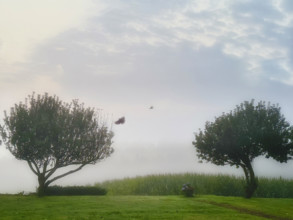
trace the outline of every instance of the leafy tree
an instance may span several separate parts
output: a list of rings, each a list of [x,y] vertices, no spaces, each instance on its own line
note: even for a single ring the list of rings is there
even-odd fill
[[[266,104],[262,101],[255,105],[253,100],[250,102],[245,102],[241,104],[229,113],[224,113],[220,116],[216,118],[214,122],[206,122],[204,131],[200,130],[195,136],[195,140],[193,143],[196,149],[198,158],[219,165],[227,165],[239,167],[243,169],[246,179],[246,197],[249,198],[252,196],[258,185],[253,169],[252,164],[253,159],[262,155],[267,158],[271,157],[280,162],[286,162],[290,157],[290,151],[292,151],[292,139],[293,129],[280,112],[280,108],[276,105]]]
[[[34,174],[37,175],[39,184],[38,191],[39,196],[44,195],[49,184],[61,178],[80,170],[85,166],[89,164],[94,164],[103,159],[110,156],[113,151],[111,146],[113,134],[106,125],[105,120],[94,111],[96,110],[89,108],[85,108],[83,104],[79,104],[77,100],[73,100],[70,104],[60,101],[58,97],[45,94],[43,96],[34,94],[26,99],[25,103],[20,103],[11,108],[10,115],[5,112],[4,125],[0,127],[0,132],[3,140],[9,150],[17,159],[26,161]],[[71,167],[59,175],[52,175],[60,168]]]

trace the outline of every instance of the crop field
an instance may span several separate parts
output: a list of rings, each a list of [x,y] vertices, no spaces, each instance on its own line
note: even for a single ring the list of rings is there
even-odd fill
[[[208,195],[231,196],[241,197],[244,196],[244,190],[245,180],[243,177],[239,177],[226,175],[213,175],[190,173],[186,173],[182,174],[167,174],[155,175],[141,176],[134,178],[129,178],[114,180],[96,184],[96,186],[108,189],[108,195],[181,195],[181,188],[184,183],[189,183],[194,187],[196,195]],[[293,180],[289,179],[275,178],[265,178],[263,177],[258,179],[259,185],[254,195],[255,197],[264,198],[293,198]]]
[[[22,219],[31,220],[35,219],[52,220],[65,220],[74,219],[78,220],[93,219],[168,219],[260,219],[293,219],[293,199],[274,199],[254,198],[249,200],[238,197],[206,196],[196,196],[191,198],[187,198],[182,196],[51,196],[40,198],[32,196],[0,195],[0,219],[6,220],[11,219]]]

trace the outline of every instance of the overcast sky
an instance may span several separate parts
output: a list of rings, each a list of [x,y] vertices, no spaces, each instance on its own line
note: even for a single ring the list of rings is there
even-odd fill
[[[102,109],[111,122],[122,116],[126,116],[126,124],[113,127],[115,153],[105,161],[94,166],[89,166],[77,173],[60,180],[55,184],[91,184],[101,180],[156,173],[185,172],[242,174],[242,170],[197,163],[196,153],[191,142],[199,128],[203,128],[206,121],[211,121],[223,112],[228,112],[245,100],[262,100],[280,105],[283,113],[289,122],[293,124],[293,0],[144,0],[41,0],[0,0],[0,116],[2,124],[3,112],[24,99],[33,92],[55,94],[65,101],[78,99],[87,106]],[[25,162],[18,161],[1,145],[0,150],[0,192],[34,191],[38,180],[29,169]],[[259,158],[253,165],[258,176],[293,177],[292,171],[293,163],[281,164]]]

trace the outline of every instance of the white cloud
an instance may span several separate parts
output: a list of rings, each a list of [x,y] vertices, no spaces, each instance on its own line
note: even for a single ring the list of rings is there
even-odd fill
[[[87,19],[94,14],[98,16],[105,6],[100,1],[94,5],[91,0],[80,1],[76,0],[45,0],[41,1],[35,0],[29,0],[25,1],[17,0],[4,0],[0,2],[0,85],[1,89],[6,90],[1,93],[2,100],[15,101],[15,97],[22,98],[33,91],[39,92],[48,91],[57,92],[61,90],[60,80],[64,71],[63,67],[58,64],[49,67],[45,64],[36,62],[33,56],[39,48],[51,39],[71,29],[82,29],[86,23]],[[63,51],[67,49],[61,46],[54,48],[58,51]]]
[[[283,16],[281,20],[270,20],[270,21],[275,23],[281,26],[288,27],[292,27],[293,25],[293,16],[292,11],[287,11],[287,7],[286,9],[283,5],[287,1],[283,0],[275,0],[271,2],[275,7]],[[288,4],[290,4],[289,2]],[[292,2],[291,3],[292,5]]]
[[[255,3],[254,11],[232,11],[237,2],[231,1],[191,1],[184,6],[180,8],[170,10],[166,9],[157,14],[152,16],[148,21],[144,20],[145,25],[141,24],[132,25],[134,30],[146,33],[153,33],[142,36],[145,40],[140,39],[139,43],[146,42],[148,38],[151,39],[155,34],[157,43],[164,45],[177,45],[187,41],[193,44],[193,48],[197,49],[201,47],[212,47],[219,44],[223,49],[223,53],[234,56],[246,62],[246,66],[247,75],[253,74],[265,77],[267,69],[263,68],[264,63],[268,61],[279,63],[278,66],[283,66],[281,63],[288,59],[290,49],[286,43],[281,40],[285,37],[292,26],[292,14],[281,7],[281,1],[266,2],[264,5]],[[272,16],[268,13],[262,12],[263,18],[258,20],[258,13],[262,8],[274,12]],[[291,68],[282,68],[289,75],[293,75]],[[251,3],[243,1],[241,4],[248,5]]]
[[[143,47],[165,47],[174,48],[179,47],[183,44],[189,44],[193,49],[198,50],[203,47],[215,47],[222,48],[222,53],[225,55],[233,56],[245,63],[246,67],[247,76],[255,75],[254,79],[262,80],[262,76],[270,80],[272,76],[267,76],[267,70],[264,66],[266,62],[271,61],[275,63],[282,62],[288,59],[290,49],[288,47],[290,22],[285,25],[276,23],[276,21],[290,20],[290,13],[285,10],[280,1],[267,2],[263,3],[259,2],[255,2],[223,0],[224,1],[188,1],[181,5],[176,5],[176,7],[160,7],[160,3],[154,3],[153,7],[159,7],[155,11],[145,10],[144,3],[132,3],[126,4],[119,1],[114,4],[107,3],[105,13],[92,19],[80,32],[85,38],[81,37],[74,40],[74,44],[85,48],[93,53],[98,59],[103,55],[110,58],[112,55],[117,62],[116,57],[123,57],[125,72],[131,71],[136,58],[136,48]],[[92,69],[97,68],[96,72],[106,74],[117,74],[117,71],[113,70],[113,65],[99,62],[98,65],[90,64],[86,65]],[[59,51],[66,49],[59,46],[55,49]],[[286,73],[291,75],[292,71]],[[120,69],[120,73],[124,71]]]
[[[50,1],[46,0],[41,1],[35,0],[29,0],[25,1],[17,0],[6,0],[0,2],[0,28],[1,32],[0,39],[1,44],[0,59],[3,62],[11,63],[16,62],[25,62],[32,53],[36,46],[53,37],[71,28],[76,28],[83,24],[92,13],[90,9],[93,5],[90,0],[81,1],[73,0]]]

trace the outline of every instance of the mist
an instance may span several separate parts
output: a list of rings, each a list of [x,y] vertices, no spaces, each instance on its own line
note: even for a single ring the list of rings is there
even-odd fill
[[[75,173],[53,182],[52,185],[60,185],[64,186],[75,185],[91,185],[108,180],[120,179],[130,177],[158,174],[163,174],[194,173],[218,175],[218,174],[239,176],[244,178],[244,174],[241,168],[226,166],[217,166],[210,163],[198,163],[195,150],[191,143],[186,143],[182,142],[177,144],[171,143],[148,144],[132,143],[126,143],[120,146],[114,145],[115,151],[112,156],[94,165],[88,165],[81,170]],[[26,162],[17,160],[6,150],[2,149],[0,163],[0,176],[6,178],[1,178],[0,191],[2,193],[35,192],[38,185],[37,178],[32,172]],[[293,174],[291,169],[293,161],[281,164],[271,159],[260,157],[254,160],[253,165],[255,173],[258,177],[279,178],[293,178]]]

